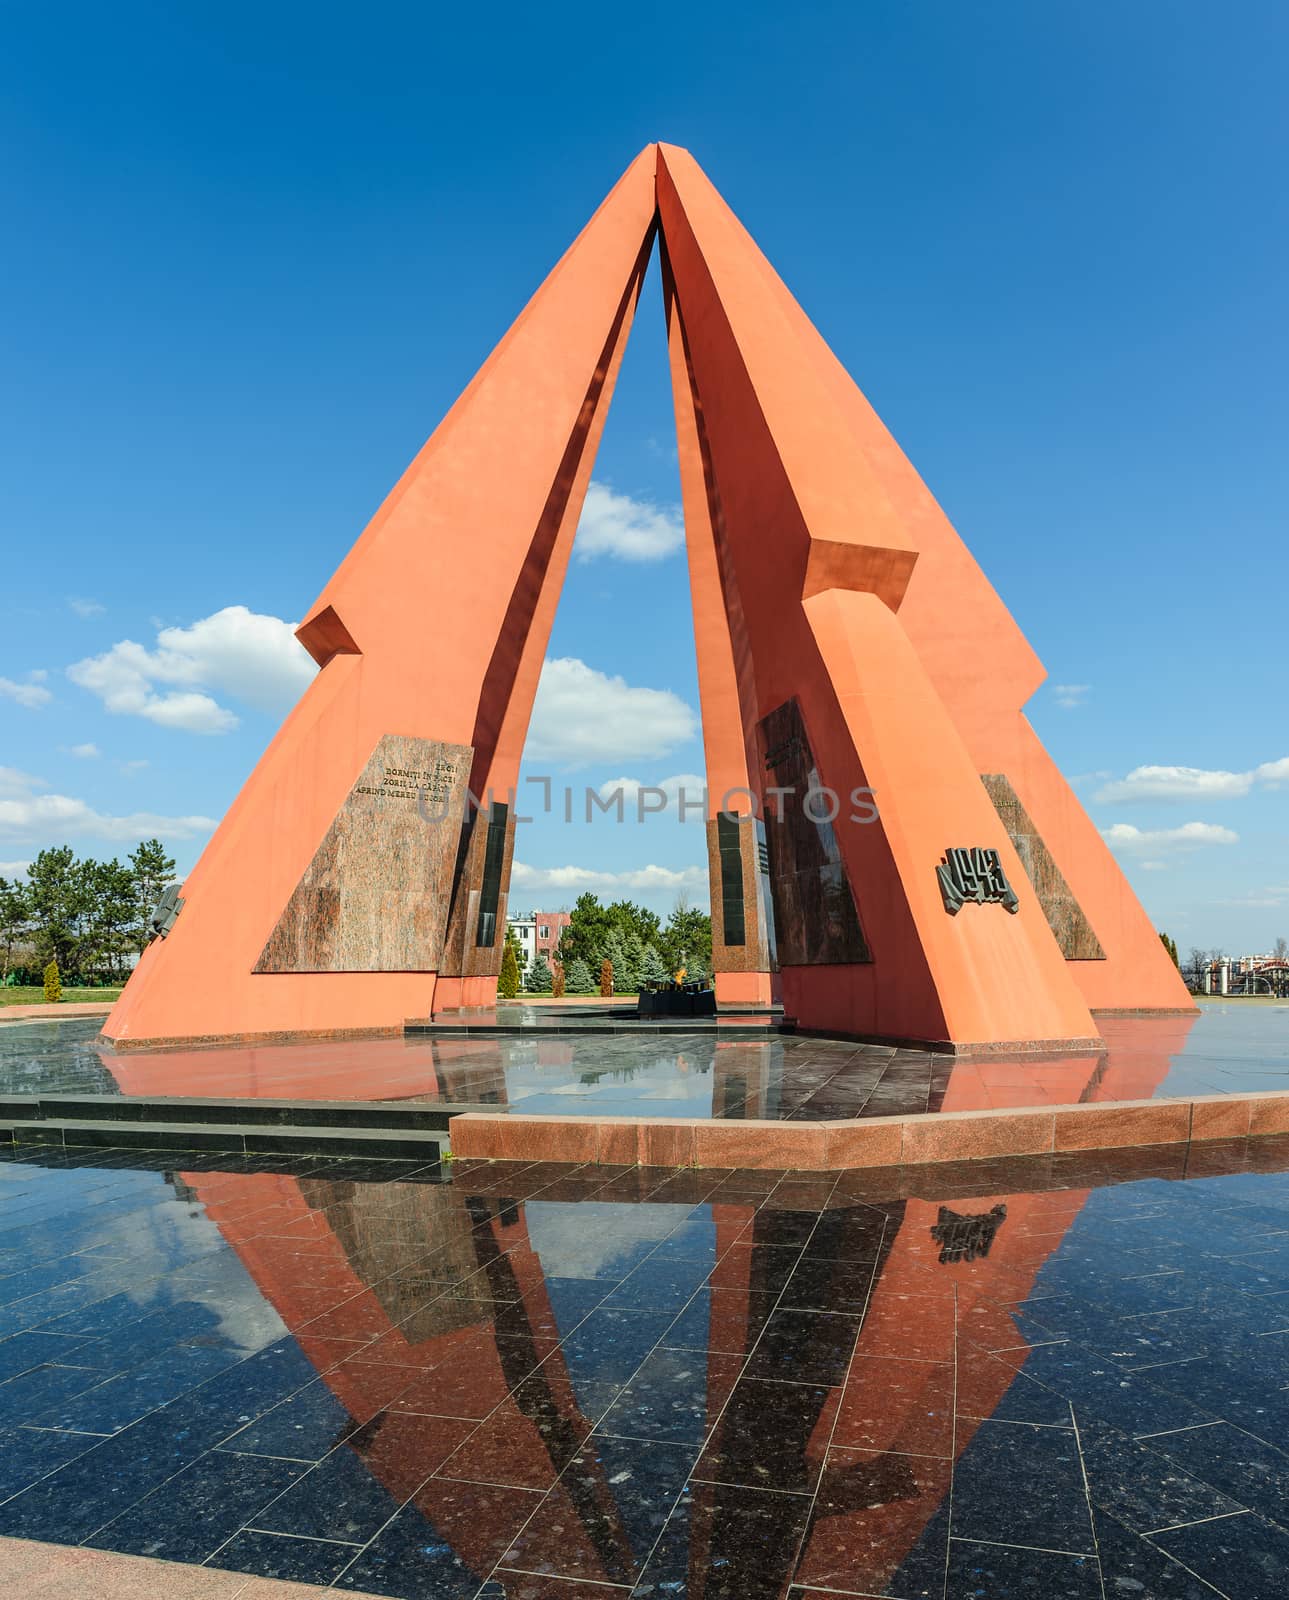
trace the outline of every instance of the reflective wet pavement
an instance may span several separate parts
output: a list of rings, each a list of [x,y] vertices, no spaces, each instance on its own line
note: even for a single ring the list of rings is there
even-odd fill
[[[1283,1597],[1289,1585],[1289,1138],[836,1175],[469,1163],[420,1170],[395,1162],[249,1160],[97,1151],[0,1162],[0,1532],[420,1600],[817,1599],[834,1593],[908,1597]]]
[[[97,1019],[0,1025],[0,1095],[64,1092],[353,1100],[405,1100],[507,1105],[529,1114],[812,1120],[1289,1089],[1289,1005],[1204,1003],[1199,1016],[1100,1019],[1108,1049],[1086,1056],[988,1061],[794,1036],[722,1039],[710,1034],[542,1036],[341,1040],[118,1054],[97,1043]]]

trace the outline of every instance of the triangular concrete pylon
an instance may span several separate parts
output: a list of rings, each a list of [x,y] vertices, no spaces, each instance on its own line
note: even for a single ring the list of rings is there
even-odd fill
[[[559,590],[656,227],[660,232],[709,779],[708,827],[718,992],[723,1000],[765,1000],[780,980],[786,1009],[805,1027],[977,1049],[1087,1046],[1096,1035],[1089,1008],[1181,1010],[1191,1002],[1118,868],[1025,721],[1021,707],[1044,674],[1023,636],[911,467],[752,241],[686,151],[650,145],[633,163],[409,468],[309,613],[298,634],[323,669],[264,755],[184,886],[184,906],[167,938],[150,946],[104,1029],[119,1045],[400,1028],[403,1018],[491,1000],[500,961],[515,819],[512,793]],[[492,800],[475,816],[467,794]]]

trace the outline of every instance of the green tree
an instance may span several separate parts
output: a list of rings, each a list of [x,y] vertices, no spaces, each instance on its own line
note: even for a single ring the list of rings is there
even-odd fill
[[[637,984],[636,970],[632,965],[628,952],[628,941],[621,930],[615,928],[610,933],[603,950],[603,958],[611,961],[615,987],[618,994],[628,994],[634,992]]]
[[[506,936],[497,989],[499,997],[513,1000],[519,992],[520,978],[517,951],[513,937],[508,928]]]
[[[130,955],[136,950],[137,900],[132,871],[114,858],[106,863],[88,859],[77,864],[85,907],[77,959],[82,977],[87,980],[108,981],[123,977],[128,969]]]
[[[51,958],[43,970],[44,1002],[51,1004],[60,1002],[62,997],[62,988],[58,963],[56,959]]]
[[[11,881],[0,877],[0,946],[3,952],[3,969],[0,973],[0,982],[7,981],[14,949],[28,937],[32,929],[32,908],[28,886],[20,880]]]
[[[544,993],[552,989],[553,976],[550,966],[544,953],[538,952],[525,978],[525,989],[530,992]]]
[[[566,985],[568,992],[576,994],[586,994],[592,992],[593,984],[590,966],[579,957],[573,959],[568,965],[566,972]]]
[[[603,948],[612,926],[606,908],[602,906],[594,893],[587,892],[579,896],[570,915],[570,921],[563,931],[559,943],[559,960],[567,967],[575,960],[582,960],[588,967],[597,966],[602,956]]]
[[[76,860],[70,846],[42,850],[28,868],[28,879],[37,956],[42,965],[54,959],[63,975],[74,976],[78,969],[77,955],[85,929],[92,891],[91,877]]]
[[[660,922],[656,913],[631,901],[617,901],[608,907],[606,913],[611,925],[617,928],[625,935],[633,934],[639,939],[642,946],[649,943],[658,943],[660,931]]]
[[[134,948],[141,953],[151,938],[150,917],[164,889],[174,880],[176,863],[157,838],[141,841],[129,858],[129,871],[135,907],[134,928]]]
[[[659,984],[665,983],[671,976],[658,950],[651,943],[644,947],[643,956],[639,972],[639,981],[642,988],[652,983]]]
[[[711,919],[708,913],[689,905],[683,895],[677,901],[659,938],[658,947],[670,969],[674,971],[683,966],[691,971],[696,961],[710,966],[712,947]]]

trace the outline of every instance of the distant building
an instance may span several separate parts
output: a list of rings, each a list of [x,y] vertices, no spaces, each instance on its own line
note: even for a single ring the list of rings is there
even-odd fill
[[[1223,956],[1209,962],[1201,969],[1202,989],[1205,994],[1232,995],[1269,995],[1289,998],[1289,960],[1273,955],[1248,955],[1236,958]]]
[[[563,931],[572,918],[568,911],[545,912],[535,910],[525,914],[507,915],[507,926],[516,939],[519,948],[521,970],[527,972],[539,954],[545,955],[549,963],[554,957]]]

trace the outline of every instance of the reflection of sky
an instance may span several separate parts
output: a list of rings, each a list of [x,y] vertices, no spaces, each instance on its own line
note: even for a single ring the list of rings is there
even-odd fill
[[[710,1207],[695,1208],[688,1204],[637,1206],[609,1205],[597,1206],[594,1202],[564,1203],[529,1200],[525,1207],[528,1237],[547,1278],[606,1279],[613,1283],[624,1277],[671,1232],[686,1220],[710,1219]],[[711,1224],[714,1250],[715,1224]]]
[[[1289,1004],[1281,1005],[1238,1002],[1227,1003],[1204,1001],[1181,1050],[1172,1056],[1168,1072],[1155,1092],[1156,1096],[1289,1090]]]
[[[163,1173],[81,1168],[48,1171],[35,1198],[7,1213],[2,1180],[9,1173],[0,1165],[0,1218],[9,1215],[21,1233],[24,1252],[33,1260],[54,1262],[64,1277],[21,1308],[54,1332],[77,1332],[82,1311],[88,1332],[137,1325],[147,1318],[162,1320],[178,1340],[203,1336],[203,1342],[248,1355],[280,1337],[285,1325],[197,1202],[182,1195]],[[67,1322],[44,1321],[58,1316],[64,1303]]]
[[[521,1052],[528,1041],[518,1041],[506,1053],[504,1072],[508,1101],[526,1114],[635,1114],[708,1117],[712,1114],[715,1041],[698,1038],[679,1040],[672,1046],[625,1037],[621,1039],[606,1038],[589,1051],[584,1040],[575,1064],[542,1065],[537,1058],[537,1044],[530,1047],[532,1059],[525,1060]]]
[[[587,1315],[586,1287],[596,1280],[607,1297],[614,1284],[646,1260],[674,1229],[686,1223],[686,1260],[705,1255],[704,1273],[716,1265],[716,1225],[710,1206],[668,1205],[633,1206],[528,1202],[525,1209],[529,1242],[540,1259],[551,1309],[562,1339]],[[622,1353],[614,1346],[598,1350],[593,1341],[564,1345],[565,1365],[578,1403],[591,1411],[603,1380],[613,1381]]]

